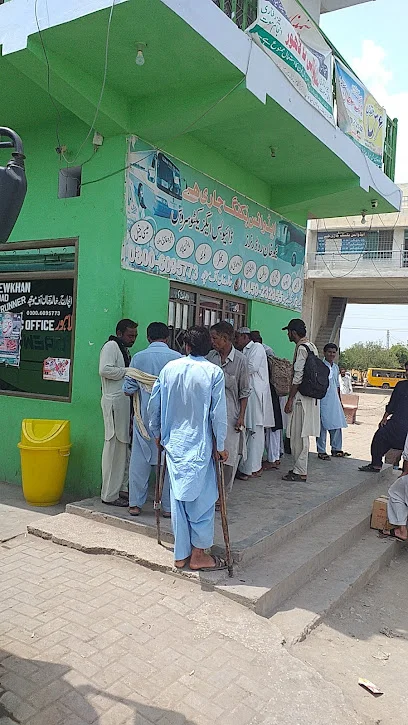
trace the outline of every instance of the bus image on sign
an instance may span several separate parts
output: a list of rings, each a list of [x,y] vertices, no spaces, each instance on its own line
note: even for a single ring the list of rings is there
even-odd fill
[[[394,388],[399,381],[406,378],[405,370],[401,369],[385,369],[369,368],[367,372],[367,382],[369,386],[376,387],[380,387],[386,389]]]

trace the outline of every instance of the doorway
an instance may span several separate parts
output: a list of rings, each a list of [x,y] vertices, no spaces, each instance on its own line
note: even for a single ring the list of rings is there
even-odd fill
[[[239,299],[212,292],[208,294],[207,290],[195,289],[182,285],[171,285],[170,292],[168,315],[168,324],[170,331],[170,348],[183,352],[184,334],[187,329],[194,325],[200,325],[208,328],[222,320],[229,322],[235,330],[246,325],[247,315],[247,303]]]

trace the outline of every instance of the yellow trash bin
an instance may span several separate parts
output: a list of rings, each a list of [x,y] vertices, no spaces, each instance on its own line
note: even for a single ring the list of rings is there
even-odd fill
[[[35,506],[51,506],[58,503],[63,492],[70,453],[70,425],[68,420],[57,420],[25,419],[22,423],[22,430],[21,441],[18,445],[20,450],[23,494],[28,504]]]

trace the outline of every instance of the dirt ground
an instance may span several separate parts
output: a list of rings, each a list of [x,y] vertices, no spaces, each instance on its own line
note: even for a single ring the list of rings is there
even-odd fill
[[[351,702],[360,717],[365,718],[370,725],[377,725],[396,722],[403,724],[408,723],[408,671],[406,667],[408,655],[408,545],[401,544],[399,556],[361,591],[350,598],[336,610],[314,631],[302,642],[291,648],[291,653],[315,668],[328,680],[339,687]],[[344,449],[361,458],[369,458],[370,443],[390,395],[382,392],[361,393],[357,425],[348,427],[344,437]],[[361,677],[369,680],[383,691],[382,695],[374,696],[359,686],[357,681]]]

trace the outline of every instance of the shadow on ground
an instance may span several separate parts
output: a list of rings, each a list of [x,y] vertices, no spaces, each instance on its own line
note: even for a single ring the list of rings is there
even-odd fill
[[[70,682],[70,674],[77,676],[68,666],[51,662],[21,658],[0,648],[0,723],[24,723],[24,725],[46,725],[50,722],[67,723],[92,723],[96,725],[105,720],[106,715],[110,716],[109,722],[127,723],[125,725],[148,725],[160,722],[160,725],[197,725],[191,720],[186,718],[183,714],[117,695],[89,684],[73,686]],[[24,700],[13,692],[24,682],[26,694]],[[99,714],[92,704],[93,698],[98,698],[98,702],[103,708],[103,714]]]

